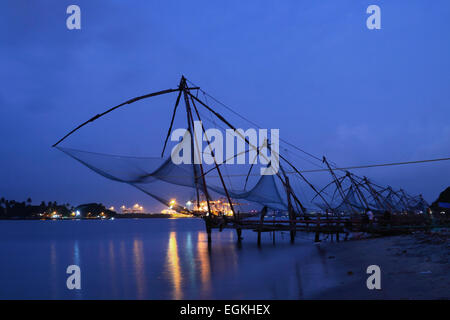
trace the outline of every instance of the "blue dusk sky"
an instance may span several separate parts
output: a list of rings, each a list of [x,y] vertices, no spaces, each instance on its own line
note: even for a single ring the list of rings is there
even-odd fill
[[[154,202],[145,195],[129,186],[110,181],[96,174],[51,146],[68,131],[94,115],[130,98],[155,91],[176,87],[182,74],[248,118],[266,128],[279,128],[282,138],[318,156],[324,155],[340,166],[450,157],[450,2],[446,0],[370,0],[300,0],[157,1],[7,0],[0,3],[0,135],[1,139],[0,166],[0,196],[21,201],[30,196],[34,202],[54,200],[74,204],[97,202],[118,206],[139,202],[150,208]],[[104,152],[156,156],[160,153],[164,133],[169,123],[175,95],[129,106],[87,127],[65,141],[64,146]],[[422,193],[428,201],[433,201],[444,188],[450,185],[450,162],[355,170],[356,174],[367,175],[379,183],[405,189],[412,194]],[[66,9],[71,3],[81,7],[81,30],[68,30]],[[381,7],[381,30],[368,30],[366,9],[371,3]],[[103,140],[115,141],[107,146]]]

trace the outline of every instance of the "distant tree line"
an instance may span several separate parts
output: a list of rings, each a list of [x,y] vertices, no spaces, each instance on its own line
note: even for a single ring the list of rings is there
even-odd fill
[[[3,196],[0,200],[0,218],[30,218],[37,217],[41,214],[46,214],[50,213],[55,212],[64,216],[69,216],[73,210],[73,207],[69,203],[63,204],[59,204],[55,201],[46,203],[43,201],[38,205],[32,205],[32,199],[28,198],[26,201],[20,202],[13,200],[6,200]]]
[[[442,204],[447,205],[445,204],[450,205],[450,186],[440,193],[440,194],[437,200],[433,202],[432,207],[433,208],[440,208],[440,207]],[[445,208],[448,209],[450,208]]]
[[[62,218],[66,217],[75,218],[107,218],[116,216],[116,212],[110,210],[100,203],[93,203],[83,204],[76,207],[71,206],[69,203],[63,204],[59,204],[55,201],[47,203],[43,201],[38,205],[32,205],[32,200],[30,197],[25,201],[20,202],[13,200],[6,200],[3,196],[0,200],[0,219],[31,219]]]

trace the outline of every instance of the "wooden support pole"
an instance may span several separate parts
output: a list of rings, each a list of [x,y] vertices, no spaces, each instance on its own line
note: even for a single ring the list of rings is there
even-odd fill
[[[215,154],[211,146],[210,141],[207,135],[206,130],[202,123],[201,127],[205,137],[212,156],[214,160],[215,167],[218,173],[223,187],[228,201],[234,218],[236,217],[236,213],[230,196],[226,186],[222,175],[221,170],[220,170],[215,157]],[[192,97],[191,96],[191,101],[195,111],[197,115],[198,120],[201,122],[200,114],[199,113],[194,101]]]
[[[289,179],[284,170],[280,165],[280,167],[284,176],[285,182],[286,183],[285,188],[287,199],[288,210],[290,223],[290,241],[292,245],[295,241],[296,229],[296,221],[295,223],[296,218],[296,214],[293,208],[291,200],[291,196],[293,193],[290,184]]]
[[[69,136],[73,134],[76,131],[80,129],[84,126],[111,112],[123,106],[128,105],[137,101],[148,98],[165,94],[173,92],[180,91],[181,87],[176,89],[169,89],[153,93],[138,97],[133,98],[118,105],[102,113],[96,115],[87,121],[78,126],[74,129],[68,133],[51,147],[55,147]]]
[[[234,219],[234,226],[236,230],[237,237],[237,241],[239,245],[240,244],[242,239],[242,230],[240,224],[240,216],[239,212],[237,212]]]
[[[339,229],[341,224],[341,220],[340,218],[342,217],[338,216],[338,221],[336,225],[336,241],[339,242],[340,242],[339,235]]]
[[[260,216],[260,220],[258,228],[258,234],[257,243],[259,247],[261,244],[261,234],[263,227],[265,215],[267,214],[267,210],[269,209],[265,205],[261,211]]]
[[[231,129],[233,130],[244,140],[246,144],[253,148],[253,149],[258,150],[258,148],[252,144],[250,142],[246,137],[239,133],[239,131],[229,122],[221,115],[206,104],[197,97],[193,95],[188,91],[190,90],[183,90],[188,93],[187,94],[191,96],[191,98],[197,101],[198,102],[213,114],[221,121],[225,124]],[[306,210],[300,202],[296,196],[293,192],[291,194],[294,199],[301,207],[304,212],[306,211]],[[278,177],[285,188],[287,187],[286,182],[284,181],[279,173],[276,174],[277,178]],[[280,155],[279,155],[281,159],[282,159],[287,162],[288,162],[285,158]],[[301,173],[294,167],[290,164],[294,169],[297,173]],[[269,160],[266,156],[265,158],[264,156],[265,160],[269,161]],[[280,168],[282,168],[281,165]],[[204,175],[204,173],[201,174]]]
[[[212,233],[211,220],[210,222],[211,217],[207,216],[205,218],[204,216],[205,225],[207,234],[208,248],[209,250],[211,247],[212,239],[211,235]]]
[[[294,244],[295,242],[295,230],[290,230],[290,240],[291,244]]]
[[[176,113],[180,100],[181,96],[183,91],[181,89],[178,94],[173,112],[170,125],[168,131],[164,144],[161,155],[161,158],[163,158],[165,149],[166,149],[167,143],[171,133]],[[183,77],[180,81],[179,88],[182,88],[183,82]]]
[[[350,206],[351,211],[356,214],[357,213],[355,209],[348,201],[344,191],[342,187],[341,181],[339,180],[329,164],[324,155],[323,159],[323,163],[325,163],[328,168],[330,173],[332,177],[335,182],[336,187],[342,199],[343,203],[345,203],[349,208]]]
[[[330,225],[329,214],[327,211],[326,216],[327,214],[326,219],[326,227],[327,231],[329,234],[331,238],[331,242],[333,242],[333,232],[331,227]]]
[[[352,174],[348,171],[347,170],[346,175],[349,177],[352,184],[353,185],[354,185],[356,193],[362,205],[364,205],[365,208],[369,208],[369,204],[364,194],[359,187],[358,183],[355,180],[352,176]]]
[[[242,239],[242,229],[238,226],[237,228],[236,226],[237,239],[238,243],[241,243]]]
[[[320,233],[319,229],[316,229],[315,238],[314,242],[320,242]]]
[[[315,238],[314,242],[320,242],[320,216],[317,216],[316,227]]]
[[[208,240],[208,244],[211,244],[212,240],[211,234],[213,233],[211,231],[213,230],[209,227],[207,227],[207,234]]]

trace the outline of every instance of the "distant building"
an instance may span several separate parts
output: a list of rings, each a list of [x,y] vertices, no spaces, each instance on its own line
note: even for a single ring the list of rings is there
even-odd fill
[[[177,211],[169,208],[167,209],[165,209],[161,210],[161,213],[164,214],[177,214]]]
[[[120,209],[123,214],[132,214],[141,213],[141,214],[145,213],[144,207],[136,203],[135,205],[130,208],[128,208],[123,205],[122,205]]]
[[[210,200],[209,203],[210,209],[213,214],[222,214],[230,216],[234,214],[231,208],[230,204],[226,198],[220,198],[217,200]],[[203,200],[198,203],[196,202],[198,201],[188,201],[193,204],[193,210],[199,212],[208,212],[208,202],[204,200]],[[242,203],[232,202],[233,205],[235,209],[235,207],[245,205]]]

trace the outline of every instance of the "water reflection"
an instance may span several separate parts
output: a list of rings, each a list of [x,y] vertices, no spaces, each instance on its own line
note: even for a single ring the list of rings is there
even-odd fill
[[[135,238],[133,244],[133,257],[135,273],[137,290],[137,295],[138,299],[144,299],[146,294],[146,290],[145,283],[146,283],[144,262],[143,243],[141,239]]]
[[[80,252],[79,247],[79,243],[77,239],[74,243],[74,248],[73,252],[74,256],[74,264],[79,266],[81,265]]]
[[[27,234],[31,234],[28,239],[22,240],[22,226],[16,230],[18,240],[29,241],[12,256],[10,246],[0,244],[0,257],[5,257],[8,272],[0,273],[0,283],[7,284],[0,288],[0,297],[75,299],[82,294],[83,298],[116,299],[188,299],[308,298],[336,285],[340,279],[336,270],[330,267],[332,260],[328,259],[331,253],[327,247],[308,244],[289,245],[289,237],[283,242],[280,235],[275,247],[269,239],[263,238],[262,249],[256,246],[256,235],[246,232],[242,250],[237,249],[235,232],[227,230],[213,233],[211,250],[208,250],[208,240],[202,221],[190,220],[142,220],[138,222],[128,219],[121,219],[118,226],[106,223],[99,225],[93,222],[77,225],[61,223],[57,227],[47,223],[44,229],[38,229],[31,223]],[[67,277],[65,270],[69,264],[79,264],[82,270],[82,291],[66,290],[65,285]],[[34,283],[23,275],[23,255],[43,274]],[[0,226],[0,235],[8,232],[8,228]],[[65,237],[65,228],[75,237]],[[39,243],[36,239],[42,239],[46,240]]]
[[[176,232],[170,232],[168,248],[167,253],[167,264],[169,273],[171,277],[172,287],[173,285],[173,291],[172,298],[178,300],[183,298],[182,289],[181,291],[182,278],[178,248],[176,236]]]
[[[120,265],[120,270],[122,270],[122,273],[129,269],[128,268],[127,264],[128,258],[126,253],[127,251],[125,247],[125,241],[121,239],[120,243],[119,248],[120,259],[119,257]],[[121,281],[121,288],[123,291],[125,296],[129,296],[129,287],[127,284],[127,278],[123,276],[120,277]]]
[[[81,262],[79,245],[79,241],[77,240],[74,241],[73,250],[73,258],[74,264],[81,267]],[[83,295],[82,294],[82,290],[74,290],[74,294],[76,295],[78,299],[82,299]],[[83,283],[80,284],[83,286]]]
[[[118,296],[117,281],[116,268],[115,261],[116,261],[114,249],[114,241],[110,240],[109,241],[109,263],[108,263],[110,270],[110,277],[114,296]]]
[[[194,253],[195,255],[194,249],[195,249],[192,242],[192,234],[193,233],[189,232],[186,234],[185,247],[185,253],[186,261],[188,266],[189,278],[190,285],[194,290],[194,292],[197,288],[197,278],[196,273],[197,273],[195,260],[194,257]]]
[[[210,259],[209,250],[207,242],[207,234],[204,232],[198,232],[197,247],[197,253],[200,265],[201,290],[203,296],[209,296],[211,289],[211,272]]]
[[[206,298],[210,297],[211,291],[211,270],[210,253],[208,249],[207,236],[205,232],[198,232],[196,242],[192,238],[192,234],[188,232],[184,241],[178,242],[177,231],[170,232],[167,250],[166,269],[169,275],[169,279],[171,283],[172,290],[171,299],[182,299],[187,293],[185,289],[192,290],[193,294]]]
[[[57,276],[58,272],[57,263],[56,244],[53,240],[50,244],[50,261],[51,275],[51,279],[50,283],[52,288],[51,291],[53,295],[52,299],[57,299],[58,295]]]

